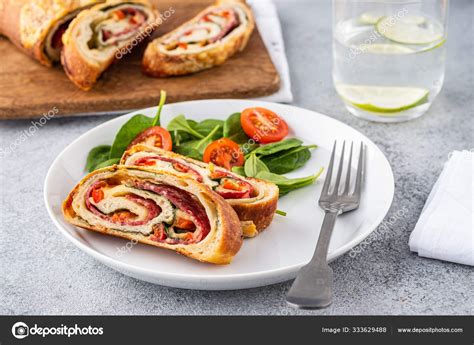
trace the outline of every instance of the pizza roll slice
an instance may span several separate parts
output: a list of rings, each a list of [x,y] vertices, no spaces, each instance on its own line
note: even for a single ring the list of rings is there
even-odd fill
[[[41,63],[46,66],[51,66],[60,60],[60,52],[62,48],[62,36],[71,22],[81,11],[94,5],[104,1],[100,0],[0,0],[0,34],[4,35],[24,52]]]
[[[104,71],[111,65],[118,55],[122,56],[124,49],[128,51],[147,38],[158,25],[157,19],[158,14],[147,1],[133,0],[135,1],[109,1],[81,12],[71,23],[63,36],[64,47],[61,55],[61,59],[64,69],[70,80],[83,90],[90,90]]]
[[[161,171],[168,171],[179,176],[192,178],[199,182],[204,184],[225,199],[228,204],[235,210],[242,224],[245,237],[253,237],[271,224],[277,206],[279,191],[276,185],[260,179],[241,176],[223,168],[158,148],[141,145],[135,145],[124,153],[120,164],[130,166],[140,166]]]
[[[164,171],[151,171],[137,167],[114,166],[98,170],[86,176],[72,191],[63,204],[63,213],[67,221],[74,225],[87,229],[171,250],[200,261],[218,264],[229,264],[242,245],[242,232],[238,218],[234,211],[220,196],[194,180],[174,175]]]
[[[192,19],[169,33],[149,43],[145,52],[142,65],[144,73],[157,77],[164,77],[189,74],[204,70],[223,63],[232,56],[245,48],[255,26],[254,18],[250,9],[243,0],[220,0],[216,4],[205,9]]]

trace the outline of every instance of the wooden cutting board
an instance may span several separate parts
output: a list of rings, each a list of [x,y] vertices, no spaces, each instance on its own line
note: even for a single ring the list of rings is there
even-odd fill
[[[0,66],[0,119],[15,119],[40,117],[55,107],[60,110],[57,116],[93,115],[103,112],[123,112],[156,105],[161,89],[166,90],[168,95],[167,101],[172,102],[196,99],[219,98],[242,98],[259,97],[276,92],[279,87],[280,79],[261,38],[256,29],[246,49],[229,60],[223,65],[193,75],[169,78],[153,78],[142,75],[140,67],[145,44],[131,54],[114,63],[91,91],[85,92],[79,89],[68,80],[60,65],[53,68],[47,68],[24,55],[5,39],[0,37],[0,50],[2,54]],[[204,0],[169,0],[163,1],[155,0],[158,9],[163,12],[172,7],[176,12],[157,30],[156,35],[162,35],[195,15],[214,1]]]

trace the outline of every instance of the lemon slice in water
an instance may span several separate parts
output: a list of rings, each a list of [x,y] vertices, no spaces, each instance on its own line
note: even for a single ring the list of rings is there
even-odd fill
[[[420,25],[410,19],[415,17],[400,18],[400,19],[393,17],[382,17],[375,25],[377,32],[384,37],[395,42],[405,44],[428,44],[443,40],[442,30],[435,25],[420,26]]]
[[[361,109],[373,112],[382,113],[394,113],[406,110],[422,104],[428,100],[429,90],[424,88],[404,87],[373,86],[359,85],[355,85],[337,84],[336,89],[340,96],[347,102]]]

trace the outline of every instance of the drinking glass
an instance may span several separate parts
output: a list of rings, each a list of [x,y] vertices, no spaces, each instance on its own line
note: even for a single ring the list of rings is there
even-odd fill
[[[444,79],[449,0],[333,0],[333,81],[337,92],[350,112],[360,118],[380,122],[398,122],[417,118],[427,111],[441,89]]]

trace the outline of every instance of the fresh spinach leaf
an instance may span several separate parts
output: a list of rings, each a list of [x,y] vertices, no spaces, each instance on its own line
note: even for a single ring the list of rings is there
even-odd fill
[[[181,146],[177,146],[174,148],[174,152],[197,160],[202,160],[202,154],[192,146],[182,145]],[[188,142],[184,144],[187,144],[191,142]]]
[[[300,188],[310,185],[322,174],[323,168],[321,168],[319,172],[314,175],[309,176],[301,178],[295,178],[291,179],[284,176],[269,172],[263,171],[258,173],[256,177],[276,184],[279,188],[279,192],[280,196],[285,195],[294,190]]]
[[[281,216],[287,216],[287,213],[285,211],[279,210],[277,209],[275,212],[275,214],[277,214]]]
[[[177,116],[172,120],[171,120],[167,127],[168,131],[172,132],[175,131],[181,131],[187,133],[196,138],[203,139],[205,136],[195,130],[189,121],[187,120],[183,114]]]
[[[161,112],[163,107],[166,101],[166,92],[163,90],[161,90],[160,93],[160,99],[156,115],[155,116],[150,127],[157,126],[161,126],[161,120],[160,122]]]
[[[271,143],[261,146],[257,149],[252,152],[254,153],[263,156],[271,155],[282,151],[301,146],[303,142],[300,140],[296,138],[288,138],[290,139],[286,139],[279,142]]]
[[[90,172],[94,171],[96,166],[105,161],[109,159],[109,157],[111,146],[109,145],[100,145],[91,149],[88,155],[86,163],[86,171]]]
[[[256,143],[252,143],[248,142],[250,143],[245,143],[240,145],[240,150],[241,148],[242,153],[248,157],[250,156],[248,155],[260,146],[260,145]]]
[[[229,137],[237,133],[242,129],[240,117],[241,117],[241,113],[235,113],[230,115],[224,123],[223,128],[223,136],[225,137]]]
[[[220,127],[216,126],[207,136],[202,139],[198,140],[192,140],[180,143],[180,145],[173,148],[175,152],[195,159],[202,160],[202,157],[206,148],[213,140],[212,138],[216,135],[214,134],[219,131]]]
[[[239,113],[235,113],[230,115],[224,123],[223,130],[223,137],[226,137],[237,143],[241,145],[247,144],[252,145],[256,144],[254,141],[250,143],[250,138],[246,135],[241,126],[240,118],[241,114]]]
[[[201,155],[202,156],[203,155],[206,148],[212,142],[215,135],[220,129],[221,127],[218,125],[214,127],[214,128],[206,137],[197,142],[195,148]]]
[[[299,168],[303,166],[311,157],[311,153],[309,149],[316,146],[300,146],[287,150],[283,151],[270,155],[262,157],[262,161],[266,164],[271,172],[278,174],[284,174],[290,172]]]
[[[111,148],[109,158],[120,158],[128,146],[133,140],[139,134],[147,128],[151,127],[154,119],[141,114],[134,116],[123,125],[120,129],[116,136]]]
[[[95,167],[95,170],[106,167],[111,166],[120,162],[120,158],[111,158],[113,159],[109,159],[99,164]]]
[[[224,121],[220,120],[211,119],[207,119],[200,122],[193,126],[192,126],[196,131],[202,135],[206,136],[218,126],[219,127],[218,129],[213,136],[212,139],[215,140],[219,139],[223,137],[223,129]]]
[[[196,121],[191,119],[187,119],[188,124],[194,129],[197,125],[199,123]]]
[[[245,172],[245,168],[242,166],[236,166],[232,167],[232,172],[236,173],[237,174],[242,176],[246,176]]]
[[[227,138],[235,142],[240,145],[244,145],[247,144],[251,146],[257,145],[256,142],[248,137],[242,129],[241,131],[230,136]]]
[[[251,154],[249,158],[246,161],[244,167],[245,175],[250,177],[254,177],[258,175],[259,173],[264,172],[269,172],[268,168],[255,154]]]
[[[179,146],[182,141],[181,136],[177,130],[170,132],[171,137],[172,139],[173,147],[175,146]]]

